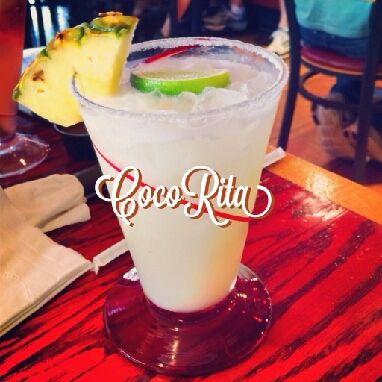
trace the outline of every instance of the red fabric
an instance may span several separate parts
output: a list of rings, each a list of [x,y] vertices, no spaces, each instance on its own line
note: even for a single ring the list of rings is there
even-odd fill
[[[330,70],[350,72],[355,74],[359,74],[363,73],[365,61],[360,59],[349,58],[335,53],[334,52],[322,49],[309,47],[301,47],[301,53],[302,59],[307,61],[319,67],[325,68]],[[380,64],[378,70],[378,74],[382,76],[382,64]]]

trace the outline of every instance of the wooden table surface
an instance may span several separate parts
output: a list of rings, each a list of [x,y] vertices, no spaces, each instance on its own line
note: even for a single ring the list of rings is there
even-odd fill
[[[273,302],[273,324],[265,340],[258,350],[243,362],[227,370],[195,380],[220,381],[260,381],[264,382],[299,381],[352,381],[357,382],[382,381],[382,199],[381,195],[292,156],[288,156],[262,173],[262,183],[271,189],[275,197],[275,207],[267,218],[250,224],[243,262],[257,272],[269,289]],[[102,319],[102,310],[106,293],[132,265],[130,256],[125,254],[101,270],[98,276],[89,271],[24,322],[0,339],[0,381],[169,381],[174,379],[148,372],[126,360],[115,351],[105,336]],[[89,259],[122,238],[118,223],[108,204],[96,199],[90,202],[92,219],[88,222],[57,230],[49,235],[59,243],[75,249]],[[3,187],[55,173],[73,173],[91,165],[91,161],[73,161],[67,155],[58,135],[49,125],[33,119],[22,118],[19,122],[23,131],[36,133],[51,144],[51,151],[48,158],[42,165],[22,176],[11,178],[0,182]],[[190,380],[177,377],[177,381]]]

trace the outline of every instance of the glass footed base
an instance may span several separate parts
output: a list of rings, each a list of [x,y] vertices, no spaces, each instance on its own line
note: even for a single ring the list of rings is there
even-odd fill
[[[144,295],[135,268],[129,271],[111,290],[106,299],[104,310],[105,327],[108,335],[118,350],[129,359],[147,369],[160,373],[179,376],[192,376],[208,374],[232,366],[248,356],[262,341],[270,325],[271,317],[271,302],[268,292],[262,283],[250,269],[241,264],[235,286],[224,300],[208,310],[192,313],[176,313],[164,310],[151,303]]]
[[[39,164],[47,157],[49,150],[49,146],[43,142],[34,137],[30,137],[20,134],[16,134],[10,139],[0,141],[0,178],[21,174],[31,169]]]

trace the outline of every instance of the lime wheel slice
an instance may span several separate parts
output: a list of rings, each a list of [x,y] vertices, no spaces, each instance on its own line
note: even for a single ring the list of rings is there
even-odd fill
[[[213,87],[222,88],[227,86],[230,81],[230,76],[228,70],[222,69],[215,69],[203,72],[187,71],[181,71],[183,70],[169,72],[161,71],[147,71],[141,70],[132,72],[130,80],[133,87],[142,92],[151,92],[157,90],[162,94],[171,95],[178,95],[183,92],[191,92],[199,95],[205,87]]]

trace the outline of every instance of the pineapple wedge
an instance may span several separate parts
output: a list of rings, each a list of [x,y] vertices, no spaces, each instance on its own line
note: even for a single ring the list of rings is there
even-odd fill
[[[125,16],[118,12],[108,12],[93,20],[89,24],[85,23],[73,28],[66,29],[56,35],[25,70],[14,90],[13,96],[14,100],[25,106],[40,116],[52,122],[66,127],[82,121],[78,105],[70,90],[70,83],[74,74],[78,73],[76,77],[82,93],[90,98],[96,95],[111,95],[116,93],[138,19],[132,16]]]

